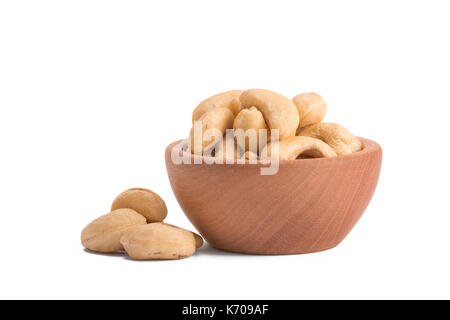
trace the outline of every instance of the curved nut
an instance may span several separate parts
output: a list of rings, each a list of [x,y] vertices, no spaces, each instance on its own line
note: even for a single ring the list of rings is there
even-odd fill
[[[142,188],[132,188],[125,191],[118,195],[111,206],[111,210],[114,210],[122,208],[129,208],[134,210],[142,215],[146,218],[148,222],[156,222],[163,221],[167,215],[167,208],[165,203],[163,199],[157,194],[150,190]]]
[[[201,134],[196,132],[196,126],[195,122],[193,127],[190,132],[191,150],[192,153],[201,154],[205,150],[214,146],[217,142],[215,136],[207,136],[217,130],[218,135],[223,136],[227,129],[232,129],[233,125],[234,115],[229,109],[225,108],[215,108],[203,114],[197,121],[201,122]]]
[[[238,114],[234,120],[233,127],[235,134],[236,140],[239,146],[242,149],[246,151],[250,150],[251,151],[257,153],[259,148],[259,139],[260,129],[264,129],[267,130],[268,128],[263,115],[255,106],[249,107],[251,108],[241,110]],[[254,134],[253,140],[254,146],[250,146],[251,139],[249,135]],[[244,136],[241,138],[240,138],[242,134]]]
[[[275,145],[272,151],[272,143],[268,144],[263,151],[263,154],[269,156],[267,157],[271,159],[286,160],[294,160],[302,156],[310,157],[314,158],[325,157],[336,157],[336,152],[328,145],[322,141],[318,139],[308,137],[300,136],[294,136],[296,137],[291,137],[282,141],[278,142],[278,151]]]
[[[236,116],[240,109],[240,103],[239,98],[243,91],[244,90],[231,90],[229,91],[223,92],[210,97],[202,101],[194,110],[192,116],[192,123],[200,119],[201,116],[205,113],[216,108],[227,108]]]
[[[352,134],[349,130],[342,126],[338,124],[334,123],[317,123],[317,124],[307,127],[301,130],[299,134],[301,136],[306,136],[315,138],[319,139],[323,141],[329,145],[336,151],[337,155],[344,155],[353,153],[361,150],[362,146],[360,140]]]
[[[235,137],[226,135],[224,139],[222,139],[222,142],[217,144],[214,156],[217,158],[226,159],[238,159],[242,153],[237,144],[234,140],[234,138]],[[227,147],[229,146],[234,146],[231,148]]]
[[[272,130],[275,129],[279,129],[279,139],[283,140],[291,136],[295,136],[296,130],[299,124],[299,115],[295,104],[289,99],[279,94],[269,90],[259,89],[251,89],[243,92],[240,97],[240,101],[243,108],[248,108],[255,106],[262,114],[268,127]]]
[[[84,247],[92,251],[106,253],[111,253],[119,251],[123,249],[123,247],[120,242],[120,238],[124,232],[133,227],[146,224],[146,219],[142,215],[131,209],[124,208],[113,211],[94,220],[83,229],[81,235],[81,242]]]
[[[136,227],[124,233],[120,240],[121,243],[130,257],[135,260],[170,259],[178,259],[190,256],[196,251],[196,242],[192,232],[180,228],[174,227],[161,223],[151,223],[149,224]]]
[[[296,95],[292,100],[296,106],[299,114],[300,122],[297,133],[301,130],[299,129],[322,121],[325,115],[327,107],[326,103],[320,95],[313,92]]]
[[[196,249],[198,249],[203,246],[203,244],[204,242],[202,237],[198,234],[194,232],[187,230],[192,233],[194,237],[196,246]],[[181,228],[177,226],[168,223],[162,222],[160,223],[173,227],[178,228],[184,230],[186,230],[186,229]]]

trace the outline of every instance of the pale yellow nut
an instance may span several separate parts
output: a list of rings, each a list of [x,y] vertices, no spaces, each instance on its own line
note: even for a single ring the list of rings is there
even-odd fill
[[[240,103],[239,98],[243,90],[231,90],[229,91],[223,92],[210,97],[202,101],[194,110],[192,116],[192,122],[199,120],[202,115],[207,112],[213,109],[218,108],[227,108],[236,116],[240,109]]]
[[[147,220],[147,222],[159,222],[164,220],[167,215],[167,209],[166,205],[164,201],[159,195],[152,191],[147,189],[141,188],[132,188],[125,191],[118,195],[112,204],[111,210],[115,210],[121,208],[129,208],[134,210],[144,216]]]
[[[198,234],[194,232],[188,230],[186,230],[192,233],[195,239],[196,249],[202,247],[204,242],[202,237]],[[165,224],[172,227],[179,228],[185,230],[187,229],[185,229],[181,228],[172,224],[167,223],[163,222],[160,223]]]
[[[254,152],[250,151],[246,151],[243,156],[246,160],[259,160],[258,154]]]
[[[234,138],[235,137],[226,135],[222,140],[222,141],[215,146],[215,151],[214,156],[217,158],[224,159],[222,160],[231,159],[238,159],[241,155],[242,151],[239,149],[237,144],[234,140]]]
[[[113,211],[98,218],[93,221],[84,228],[81,233],[81,242],[84,247],[92,251],[104,253],[113,253],[123,249],[120,239],[124,232],[133,227],[146,224],[146,218],[135,211],[134,210],[125,208],[126,209],[120,209]]]
[[[214,147],[215,144],[219,142],[214,135],[208,136],[216,131],[221,138],[226,133],[226,129],[232,129],[233,125],[234,117],[233,113],[227,108],[215,108],[203,114],[198,120],[201,124],[201,133],[196,131],[195,124],[190,133],[191,153],[196,154],[202,154],[206,150],[210,148]]]
[[[338,124],[334,123],[318,123],[302,129],[299,133],[300,136],[307,136],[319,139],[323,141],[332,147],[336,151],[337,155],[345,155],[353,153],[361,150],[362,146],[360,140],[352,134],[349,130],[342,126]]]
[[[255,153],[258,153],[260,141],[260,129],[265,130],[269,129],[268,128],[263,115],[255,106],[249,107],[251,108],[241,110],[235,118],[234,120],[233,127],[235,134],[236,140],[239,146],[242,150],[249,151],[249,150]],[[266,131],[268,139],[270,137],[270,133]],[[251,142],[253,137],[253,146]],[[264,142],[267,142],[267,139],[264,139]]]
[[[326,112],[327,106],[323,98],[318,94],[313,92],[296,95],[292,100],[296,106],[299,114],[300,119],[300,123],[297,132],[302,128],[322,121],[324,117]]]
[[[136,227],[124,233],[120,240],[121,243],[130,257],[136,260],[146,260],[161,259],[165,260],[172,259],[181,259],[192,255],[196,249],[196,241],[192,232],[162,223],[153,223]]]
[[[270,130],[277,129],[279,130],[279,139],[282,140],[295,135],[297,129],[299,124],[299,115],[295,104],[289,99],[279,94],[269,90],[261,89],[251,89],[243,92],[240,97],[240,101],[243,108],[250,108],[254,106],[261,112],[267,125]]]
[[[262,152],[270,159],[287,160],[294,160],[302,156],[311,158],[330,157],[337,157],[336,153],[329,145],[318,139],[301,136],[294,136],[279,142],[269,143]]]

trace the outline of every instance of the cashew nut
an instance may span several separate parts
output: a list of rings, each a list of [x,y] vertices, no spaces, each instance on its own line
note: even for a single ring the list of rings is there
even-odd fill
[[[123,208],[104,215],[94,220],[83,229],[81,235],[81,242],[84,247],[92,251],[106,253],[113,253],[124,249],[120,242],[120,238],[124,232],[130,228],[140,225],[146,225],[146,218],[132,209]]]
[[[342,126],[338,124],[334,123],[318,123],[302,129],[299,133],[300,136],[306,136],[316,138],[322,140],[330,146],[335,150],[337,155],[344,155],[353,153],[361,150],[362,146],[360,140],[352,134],[349,130]]]
[[[195,240],[196,248],[196,249],[200,249],[198,248],[202,247],[204,242],[202,237],[198,234],[194,232],[190,231],[193,235]],[[171,224],[163,222],[160,223],[163,224],[176,228],[179,228],[185,230],[187,230]],[[189,231],[188,229],[187,231]]]
[[[196,242],[192,232],[176,227],[161,223],[151,223],[149,224],[135,227],[124,233],[120,240],[120,242],[130,257],[137,260],[166,259],[178,259],[190,256],[196,251]]]
[[[124,208],[129,208],[134,210],[145,217],[149,223],[163,221],[167,215],[167,208],[165,203],[163,199],[157,194],[150,190],[142,188],[132,188],[123,192],[117,196],[112,205],[111,208],[112,211],[117,209]]]
[[[267,130],[268,128],[263,115],[255,106],[249,107],[251,108],[241,110],[238,114],[234,120],[233,127],[235,131],[236,140],[238,144],[243,150],[250,151],[257,153],[259,149],[260,140],[259,137],[260,133],[259,129],[263,129]]]
[[[294,160],[302,156],[314,158],[325,157],[336,157],[336,153],[329,145],[318,139],[300,136],[295,136],[278,142],[268,143],[261,154],[270,159],[287,160]]]
[[[242,152],[237,145],[234,140],[234,137],[232,136],[225,135],[225,137],[226,138],[222,139],[222,142],[217,144],[214,156],[223,160],[228,159],[238,159],[241,155]]]
[[[192,123],[200,119],[203,114],[216,108],[227,108],[236,116],[240,109],[240,103],[239,98],[243,90],[231,90],[229,91],[223,92],[210,97],[202,101],[194,110],[192,116]]]
[[[217,107],[205,113],[195,122],[190,134],[191,148],[191,152],[195,154],[202,154],[207,149],[211,148],[219,141],[226,131],[226,129],[232,129],[233,125],[234,115],[228,108]],[[196,127],[198,122],[200,122],[200,126]]]
[[[325,115],[327,107],[326,103],[320,95],[313,92],[296,95],[292,100],[296,106],[299,114],[300,122],[297,133],[301,130],[299,129],[322,121]]]
[[[270,130],[277,129],[279,130],[279,139],[283,140],[291,136],[295,136],[296,130],[299,124],[299,115],[295,104],[289,99],[279,94],[269,90],[259,89],[251,89],[243,92],[240,97],[242,108],[250,108],[254,106],[260,111],[264,118],[266,124]],[[258,129],[262,126],[260,125],[253,129]],[[261,122],[257,119],[256,124]],[[248,119],[246,123],[251,123]],[[256,113],[252,112],[251,115]]]

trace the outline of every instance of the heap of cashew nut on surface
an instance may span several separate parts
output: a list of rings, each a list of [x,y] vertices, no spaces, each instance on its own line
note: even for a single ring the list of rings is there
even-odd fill
[[[194,110],[192,116],[192,127],[189,137],[186,141],[186,151],[199,155],[208,156],[223,160],[228,158],[252,160],[265,159],[291,160],[307,158],[333,157],[350,154],[360,151],[362,147],[360,140],[344,127],[335,123],[321,122],[325,115],[327,106],[323,98],[317,93],[305,93],[296,95],[293,100],[269,90],[259,89],[244,90],[232,90],[217,94],[201,102]]]
[[[81,243],[88,251],[100,253],[115,253],[125,250],[129,257],[135,260],[170,260],[179,259],[191,256],[199,248],[204,244],[201,236],[195,233],[164,222],[167,215],[167,208],[163,199],[153,191],[142,188],[131,188],[118,195],[111,205],[111,212],[103,215],[89,223],[81,232]]]

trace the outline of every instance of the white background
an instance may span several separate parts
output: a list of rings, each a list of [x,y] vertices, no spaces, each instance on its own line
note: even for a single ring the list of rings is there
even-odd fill
[[[342,298],[450,298],[449,133],[450,83],[449,1],[204,1],[203,1],[1,1],[0,6],[0,240],[2,247],[0,262],[0,298],[210,298],[259,299]],[[150,188],[163,196],[169,209],[168,222],[192,229],[173,196],[166,173],[163,155],[166,145],[189,134],[191,110],[204,98],[226,89],[268,88],[290,97],[302,92],[316,91],[326,99],[328,106],[326,120],[341,123],[358,135],[374,139],[383,146],[384,156],[379,185],[365,214],[347,238],[335,249],[322,253],[291,256],[251,256],[221,252],[206,246],[192,257],[180,261],[136,262],[119,255],[105,256],[84,252],[79,240],[81,229],[96,217],[107,212],[114,197],[126,188],[137,186]]]

